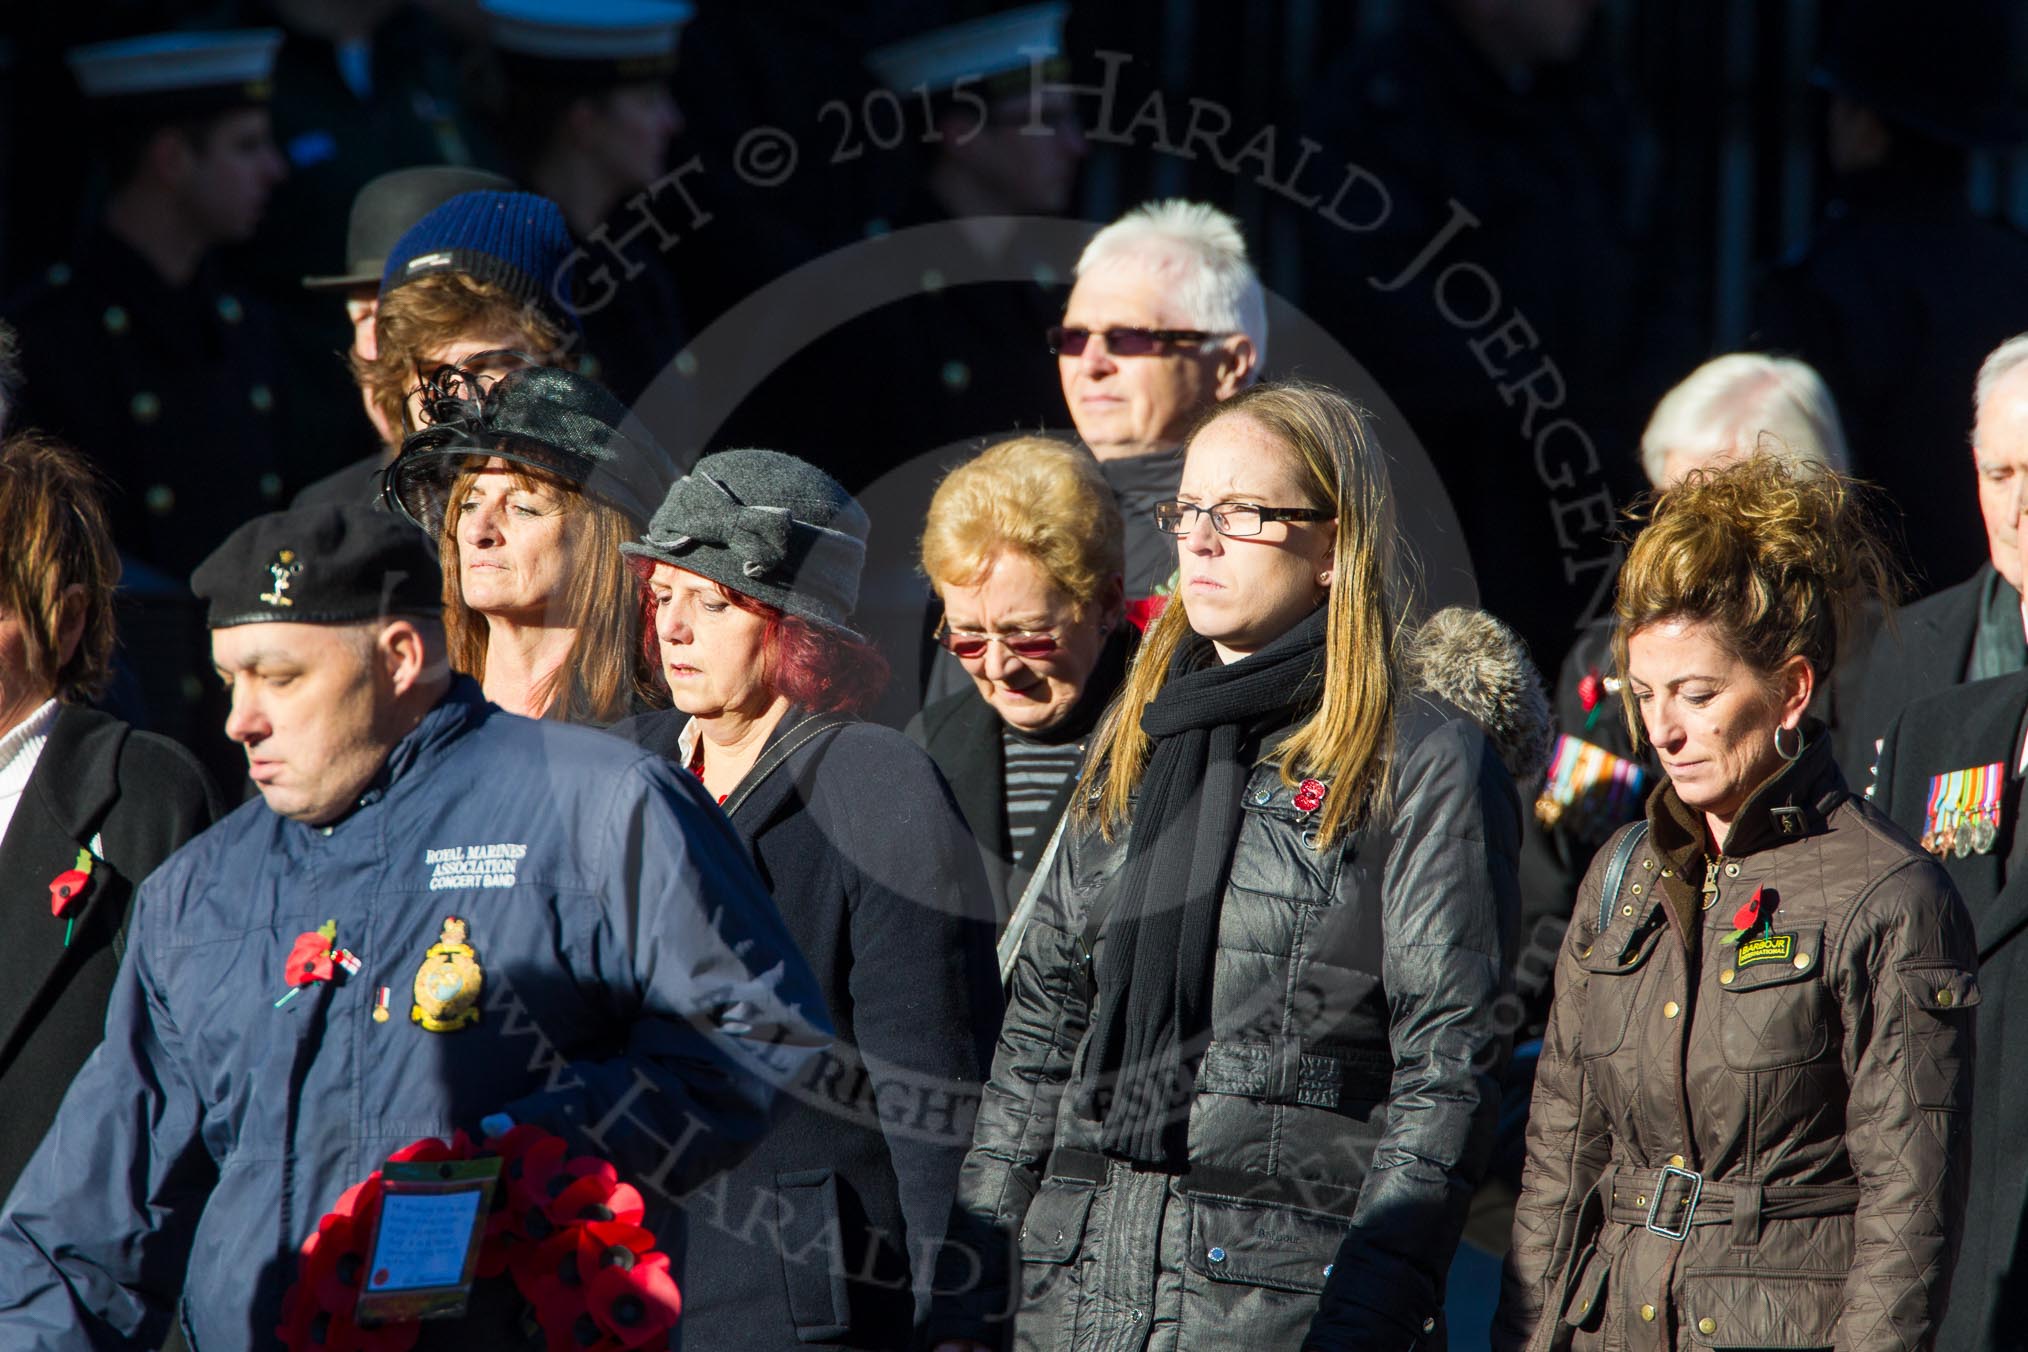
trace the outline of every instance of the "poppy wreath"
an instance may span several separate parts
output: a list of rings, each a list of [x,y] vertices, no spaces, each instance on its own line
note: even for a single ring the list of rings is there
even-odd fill
[[[638,1190],[620,1180],[613,1165],[593,1157],[570,1157],[561,1137],[525,1124],[475,1147],[462,1130],[449,1143],[428,1137],[391,1154],[388,1162],[439,1163],[497,1156],[503,1161],[476,1268],[481,1279],[509,1276],[530,1307],[547,1352],[665,1352],[682,1303],[667,1255],[657,1251],[655,1236],[642,1225],[646,1206]],[[383,1194],[382,1173],[378,1171],[346,1190],[301,1247],[297,1278],[285,1294],[278,1335],[292,1352],[410,1352],[421,1334],[420,1320],[362,1326],[354,1316],[370,1262],[369,1249]]]

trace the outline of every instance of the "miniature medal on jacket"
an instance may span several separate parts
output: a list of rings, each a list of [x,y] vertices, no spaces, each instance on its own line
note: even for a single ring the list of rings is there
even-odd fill
[[[2002,795],[2005,782],[2004,763],[1994,763],[1931,776],[1925,809],[1925,827],[1920,840],[1924,848],[1941,858],[1956,857],[1962,859],[1974,853],[1989,854],[1997,843],[2002,814]]]
[[[416,974],[411,1018],[429,1032],[453,1032],[478,1021],[477,1003],[482,989],[483,971],[467,941],[468,929],[466,922],[458,917],[446,917],[438,943],[432,946]]]

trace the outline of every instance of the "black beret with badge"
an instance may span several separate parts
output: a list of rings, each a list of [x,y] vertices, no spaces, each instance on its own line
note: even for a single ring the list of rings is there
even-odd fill
[[[265,622],[340,624],[364,622],[396,615],[436,616],[442,612],[441,571],[426,542],[407,522],[381,511],[345,504],[301,508],[259,516],[236,529],[193,573],[190,587],[208,606],[207,625],[213,629]]]

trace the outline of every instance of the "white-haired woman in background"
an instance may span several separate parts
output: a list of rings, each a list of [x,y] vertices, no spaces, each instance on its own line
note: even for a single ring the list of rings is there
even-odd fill
[[[1849,473],[1850,457],[1836,404],[1817,370],[1797,359],[1745,352],[1724,354],[1702,364],[1660,399],[1641,438],[1642,464],[1650,484],[1658,490],[1678,484],[1690,471],[1753,452],[1770,454],[1794,467],[1813,466]]]

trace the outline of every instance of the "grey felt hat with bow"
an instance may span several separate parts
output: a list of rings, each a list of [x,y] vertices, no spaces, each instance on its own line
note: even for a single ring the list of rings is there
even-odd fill
[[[847,624],[857,599],[869,525],[865,511],[840,484],[818,468],[791,455],[761,449],[739,449],[707,455],[671,487],[641,540],[621,545],[626,554],[667,563],[723,584],[731,590],[855,640],[863,638]]]

